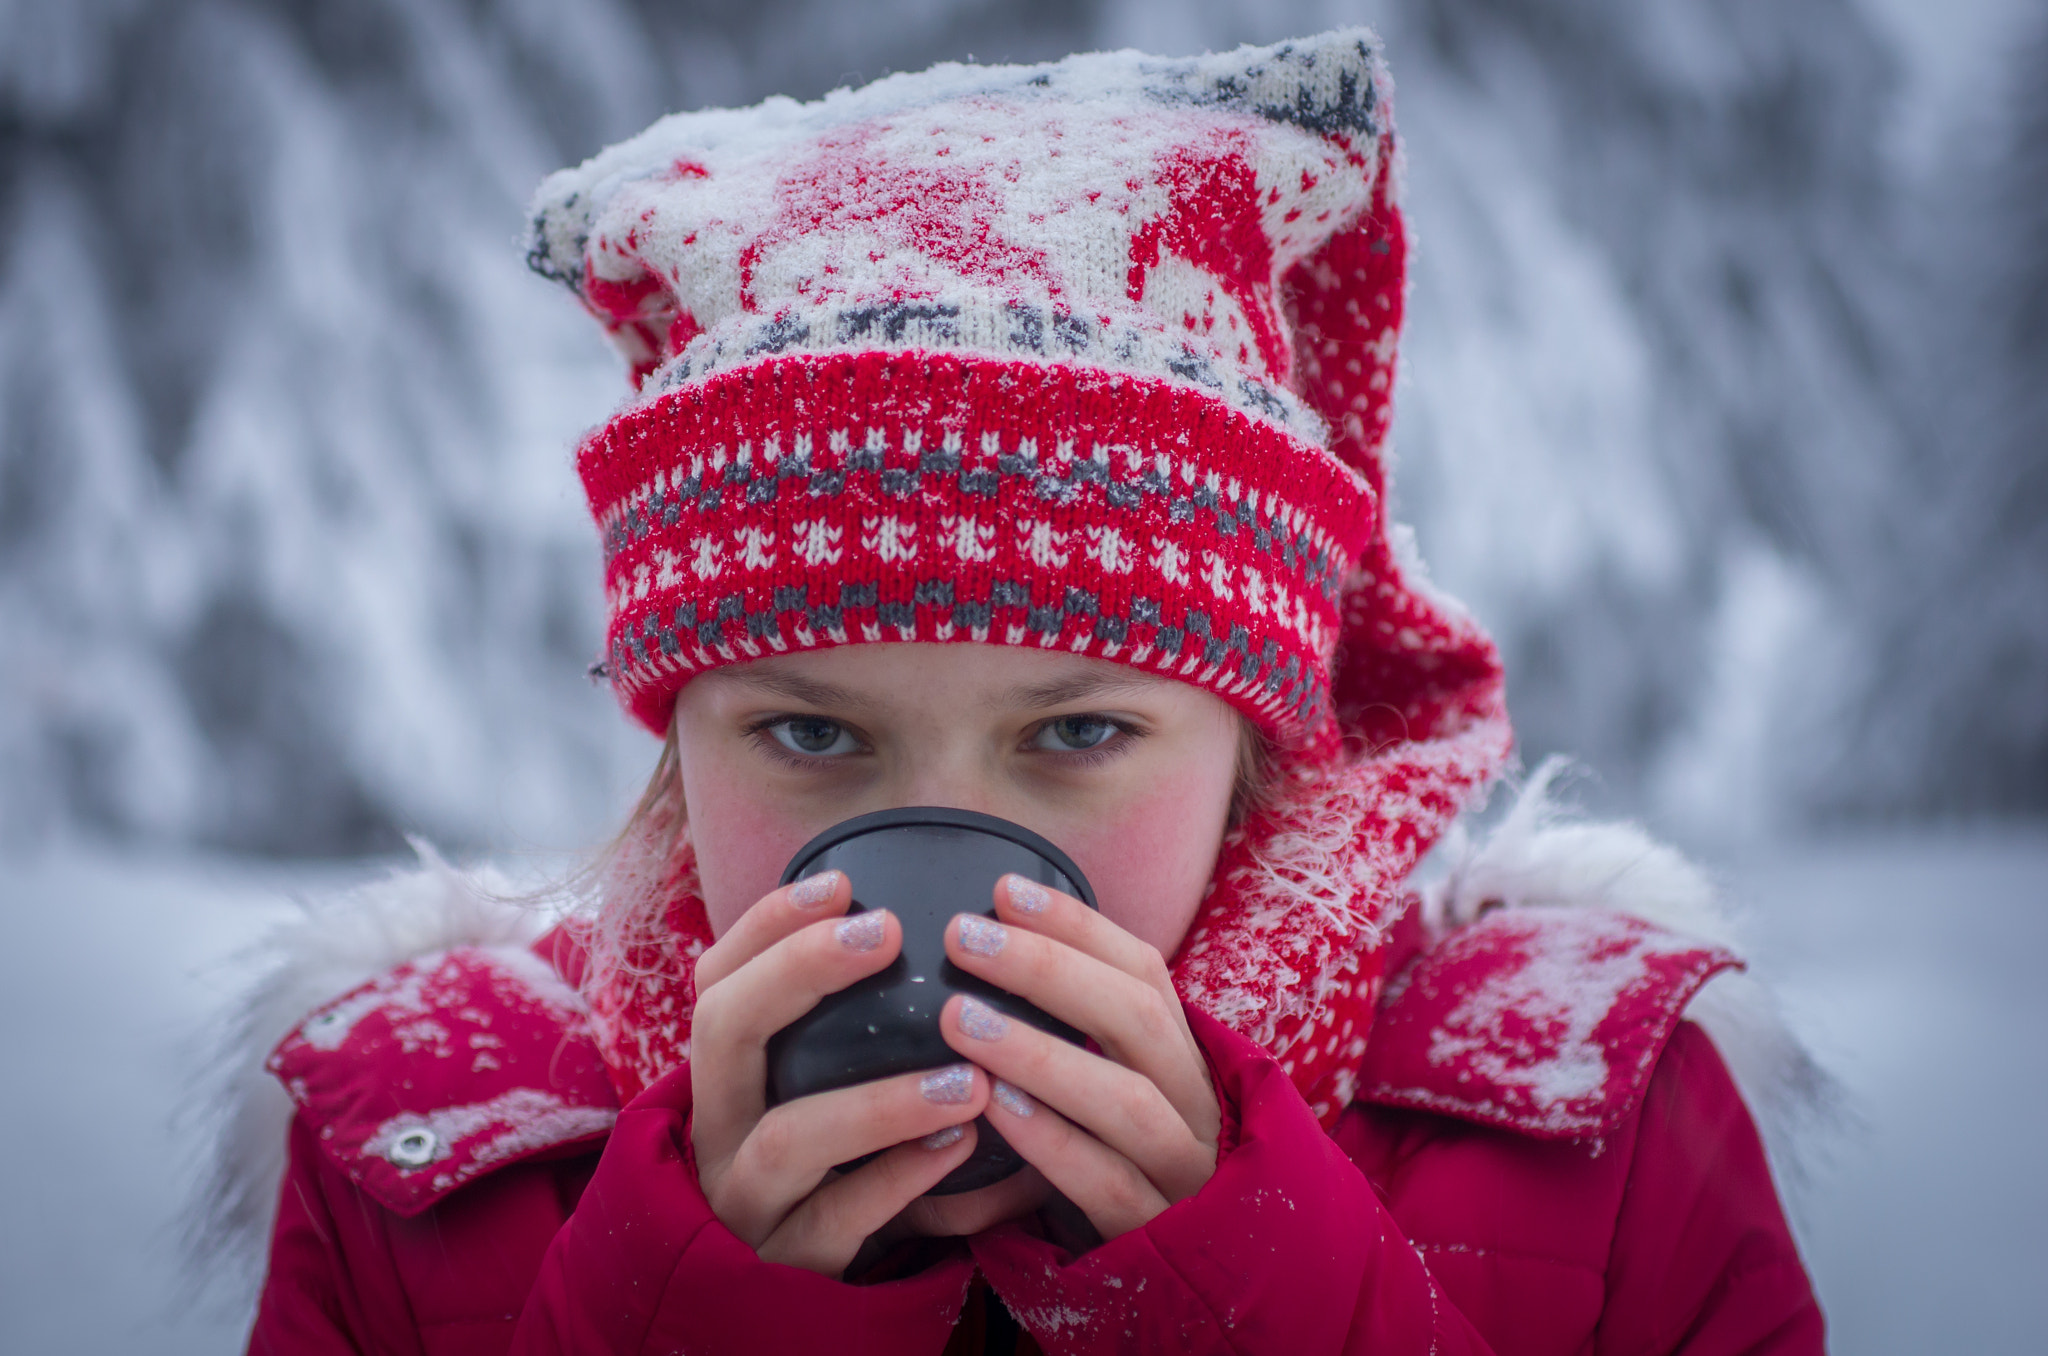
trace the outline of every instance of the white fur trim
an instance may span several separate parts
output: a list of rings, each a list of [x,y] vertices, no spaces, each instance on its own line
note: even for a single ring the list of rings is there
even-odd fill
[[[545,910],[518,902],[513,884],[490,867],[458,871],[422,840],[413,839],[420,867],[392,871],[387,877],[328,898],[298,901],[301,912],[258,945],[268,964],[264,977],[224,1016],[214,1053],[192,1099],[193,1114],[212,1130],[213,1163],[186,1213],[189,1264],[211,1281],[223,1271],[258,1280],[284,1169],[292,1102],[263,1066],[271,1050],[318,1006],[415,957],[460,945],[527,946],[554,921]]]
[[[1434,934],[1468,923],[1489,907],[1592,907],[1620,912],[1742,954],[1740,931],[1707,874],[1671,847],[1656,842],[1634,823],[1575,821],[1554,790],[1570,764],[1554,756],[1538,767],[1506,814],[1483,841],[1475,841],[1462,823],[1446,835],[1431,864],[1439,873],[1421,887],[1423,919]],[[1726,971],[1706,983],[1684,1012],[1711,1037],[1758,1125],[1781,1183],[1805,1177],[1804,1131],[1833,1117],[1838,1100],[1837,1084],[1788,1028],[1773,992],[1747,971]]]

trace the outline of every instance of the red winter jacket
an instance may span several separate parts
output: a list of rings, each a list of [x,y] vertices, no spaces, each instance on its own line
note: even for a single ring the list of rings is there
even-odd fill
[[[1733,958],[1615,914],[1530,909],[1495,912],[1400,966],[1366,1056],[1359,1099],[1326,1135],[1280,1067],[1261,1049],[1191,1008],[1226,1113],[1225,1138],[1212,1181],[1144,1226],[1075,1258],[1021,1225],[905,1249],[887,1279],[857,1285],[762,1261],[711,1214],[690,1163],[688,1070],[673,1072],[617,1114],[571,993],[527,952],[466,947],[418,959],[319,1010],[272,1057],[299,1106],[251,1353],[431,1355],[763,1352],[928,1353],[979,1347],[981,1332],[953,1332],[978,1274],[1045,1352],[1449,1353],[1817,1353],[1823,1323],[1786,1226],[1752,1120],[1707,1036],[1678,1017],[1698,986]]]

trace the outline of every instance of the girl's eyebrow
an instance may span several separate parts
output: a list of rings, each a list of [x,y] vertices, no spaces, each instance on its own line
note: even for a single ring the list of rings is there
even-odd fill
[[[1163,679],[1135,671],[1127,674],[1086,672],[1037,684],[1018,685],[986,700],[985,706],[992,710],[1035,709],[1094,699],[1105,695],[1142,692],[1156,687]],[[827,682],[770,669],[730,667],[708,671],[703,677],[741,683],[803,704],[831,710],[868,710],[878,705],[871,697]]]
[[[743,668],[727,668],[709,671],[705,676],[740,682],[798,702],[821,708],[842,710],[871,708],[874,702],[852,691],[827,683],[792,674],[776,672],[772,670],[751,671]]]
[[[1021,685],[1010,689],[989,705],[1006,709],[1052,707],[1118,693],[1141,692],[1152,688],[1161,680],[1140,672],[1129,672],[1125,674],[1091,672],[1036,685]]]

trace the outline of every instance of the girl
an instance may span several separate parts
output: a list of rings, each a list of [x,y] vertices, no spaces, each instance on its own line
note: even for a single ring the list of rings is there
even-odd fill
[[[823,99],[673,117],[542,186],[529,257],[595,312],[632,361],[639,396],[584,443],[578,464],[606,549],[610,682],[666,751],[590,911],[528,948],[483,916],[474,887],[441,869],[381,888],[374,909],[448,908],[389,968],[299,1020],[269,1060],[297,1107],[252,1352],[880,1351],[1818,1352],[1822,1328],[1749,1116],[1712,1044],[1680,1015],[1729,953],[1610,907],[1684,904],[1697,879],[1628,831],[1542,828],[1531,809],[1420,906],[1409,873],[1505,761],[1510,741],[1495,650],[1471,620],[1427,583],[1386,513],[1385,444],[1405,258],[1385,72],[1365,32],[1194,60],[1095,55],[1035,68],[943,67]],[[1014,877],[946,932],[950,959],[1087,1033],[1084,1050],[956,996],[940,1017],[957,1064],[766,1107],[764,1043],[823,997],[891,962],[902,932],[887,910],[849,914],[855,883],[835,873],[777,889],[781,866],[813,834],[854,814],[908,804],[970,807],[1023,823],[1065,848],[1096,887],[1102,912]],[[1031,1166],[980,1192],[923,1195],[972,1151],[981,1123],[999,1130]]]

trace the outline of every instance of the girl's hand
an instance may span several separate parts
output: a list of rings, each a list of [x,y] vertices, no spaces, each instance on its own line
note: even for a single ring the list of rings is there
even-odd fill
[[[1012,875],[995,886],[998,921],[962,914],[947,927],[946,948],[952,962],[1074,1026],[1095,1039],[1098,1055],[958,995],[943,1009],[942,1030],[950,1046],[996,1079],[986,1115],[1011,1145],[1086,1216],[1105,1240],[1144,1224],[1171,1204],[1194,1194],[1214,1174],[1221,1115],[1204,1058],[1190,1032],[1161,954],[1077,900]]]
[[[971,1122],[988,1105],[989,1079],[969,1064],[899,1076],[801,1098],[770,1109],[765,1104],[767,1040],[825,996],[886,967],[902,945],[900,923],[884,910],[844,917],[852,893],[845,874],[832,871],[776,890],[751,907],[699,960],[690,1067],[694,1106],[690,1133],[701,1187],[716,1217],[763,1258],[836,1276],[844,1271],[864,1241],[970,1155],[976,1138]],[[833,1165],[883,1148],[889,1151],[847,1175],[833,1174]]]

